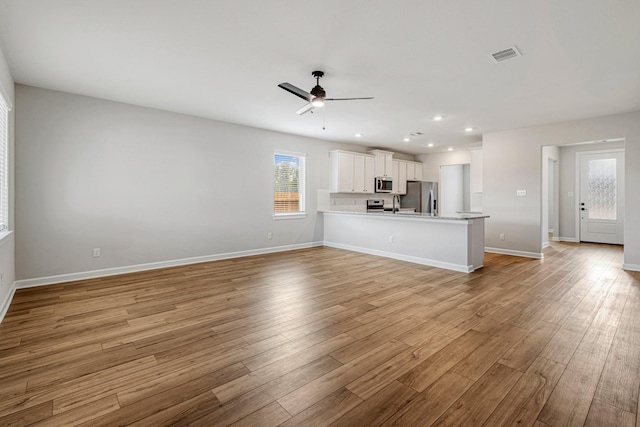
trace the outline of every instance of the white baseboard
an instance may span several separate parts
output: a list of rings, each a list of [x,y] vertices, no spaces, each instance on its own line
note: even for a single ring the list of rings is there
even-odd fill
[[[483,266],[480,266],[474,269],[472,265],[463,265],[450,263],[424,258],[405,255],[389,252],[360,247],[324,241],[324,246],[348,250],[356,252],[379,256],[410,262],[423,265],[452,270],[465,273],[470,273]]]
[[[640,265],[638,264],[630,264],[624,263],[622,267],[624,269],[622,270],[635,271],[640,271]]]
[[[5,298],[4,301],[0,301],[0,323],[1,323],[5,316],[8,310],[13,298],[16,289],[15,282],[11,285],[10,289]]]
[[[311,242],[309,243],[297,244],[242,251],[187,258],[134,265],[59,275],[36,278],[31,279],[19,280],[14,283],[14,289],[18,289],[34,287],[96,278],[163,268],[193,264],[249,256],[280,252],[313,247],[322,246],[323,242]]]
[[[548,242],[544,242],[542,246],[542,249],[544,249],[550,246],[550,243]]]
[[[498,248],[485,247],[485,252],[516,256],[523,257],[538,259],[543,259],[544,257],[543,253],[538,253],[521,251],[513,250]]]
[[[579,243],[579,239],[574,237],[558,237],[558,240],[556,241],[568,242]],[[555,241],[555,238],[554,239]]]
[[[555,235],[552,239],[552,241],[557,242],[561,241],[561,238],[559,237],[555,237]]]

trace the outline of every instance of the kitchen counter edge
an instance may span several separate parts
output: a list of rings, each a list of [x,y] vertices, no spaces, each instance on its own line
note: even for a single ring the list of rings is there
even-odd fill
[[[485,218],[489,218],[489,215],[481,214],[452,214],[444,216],[432,216],[431,214],[415,213],[397,213],[387,212],[385,213],[373,212],[341,211],[335,210],[320,210],[321,213],[355,215],[374,216],[390,218],[411,219],[411,218],[423,220],[456,220],[460,221],[465,220],[469,220]]]

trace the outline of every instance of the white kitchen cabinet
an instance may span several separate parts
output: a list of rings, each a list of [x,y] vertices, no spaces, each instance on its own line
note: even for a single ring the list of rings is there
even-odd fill
[[[392,175],[392,179],[393,183],[392,188],[392,194],[397,194],[402,195],[406,194],[407,186],[407,170],[406,166],[407,162],[399,160],[393,160],[392,165],[393,174]]]
[[[331,174],[330,191],[336,193],[374,193],[374,174],[375,162],[373,156],[364,154],[338,150],[330,151],[331,167]]]
[[[375,157],[375,177],[385,177],[392,178],[393,172],[393,153],[391,152],[380,150],[371,150],[367,152]]]
[[[422,163],[407,161],[407,181],[422,181],[423,177],[423,167]]]

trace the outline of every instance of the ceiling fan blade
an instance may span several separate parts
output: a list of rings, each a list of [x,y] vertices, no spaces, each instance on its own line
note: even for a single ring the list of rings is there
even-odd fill
[[[307,101],[311,101],[311,94],[289,83],[284,82],[278,85],[281,88]]]
[[[310,103],[307,104],[297,111],[295,112],[299,115],[305,114],[305,113],[310,111],[314,108],[312,104]]]
[[[361,100],[374,99],[374,97],[359,97],[357,98],[326,98],[323,100],[328,101],[332,101],[349,100]]]

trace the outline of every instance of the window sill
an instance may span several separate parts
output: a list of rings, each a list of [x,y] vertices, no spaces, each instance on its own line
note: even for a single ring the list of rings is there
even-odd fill
[[[281,214],[273,215],[273,219],[276,220],[280,220],[299,219],[303,219],[307,217],[307,213],[292,213],[288,214]]]

